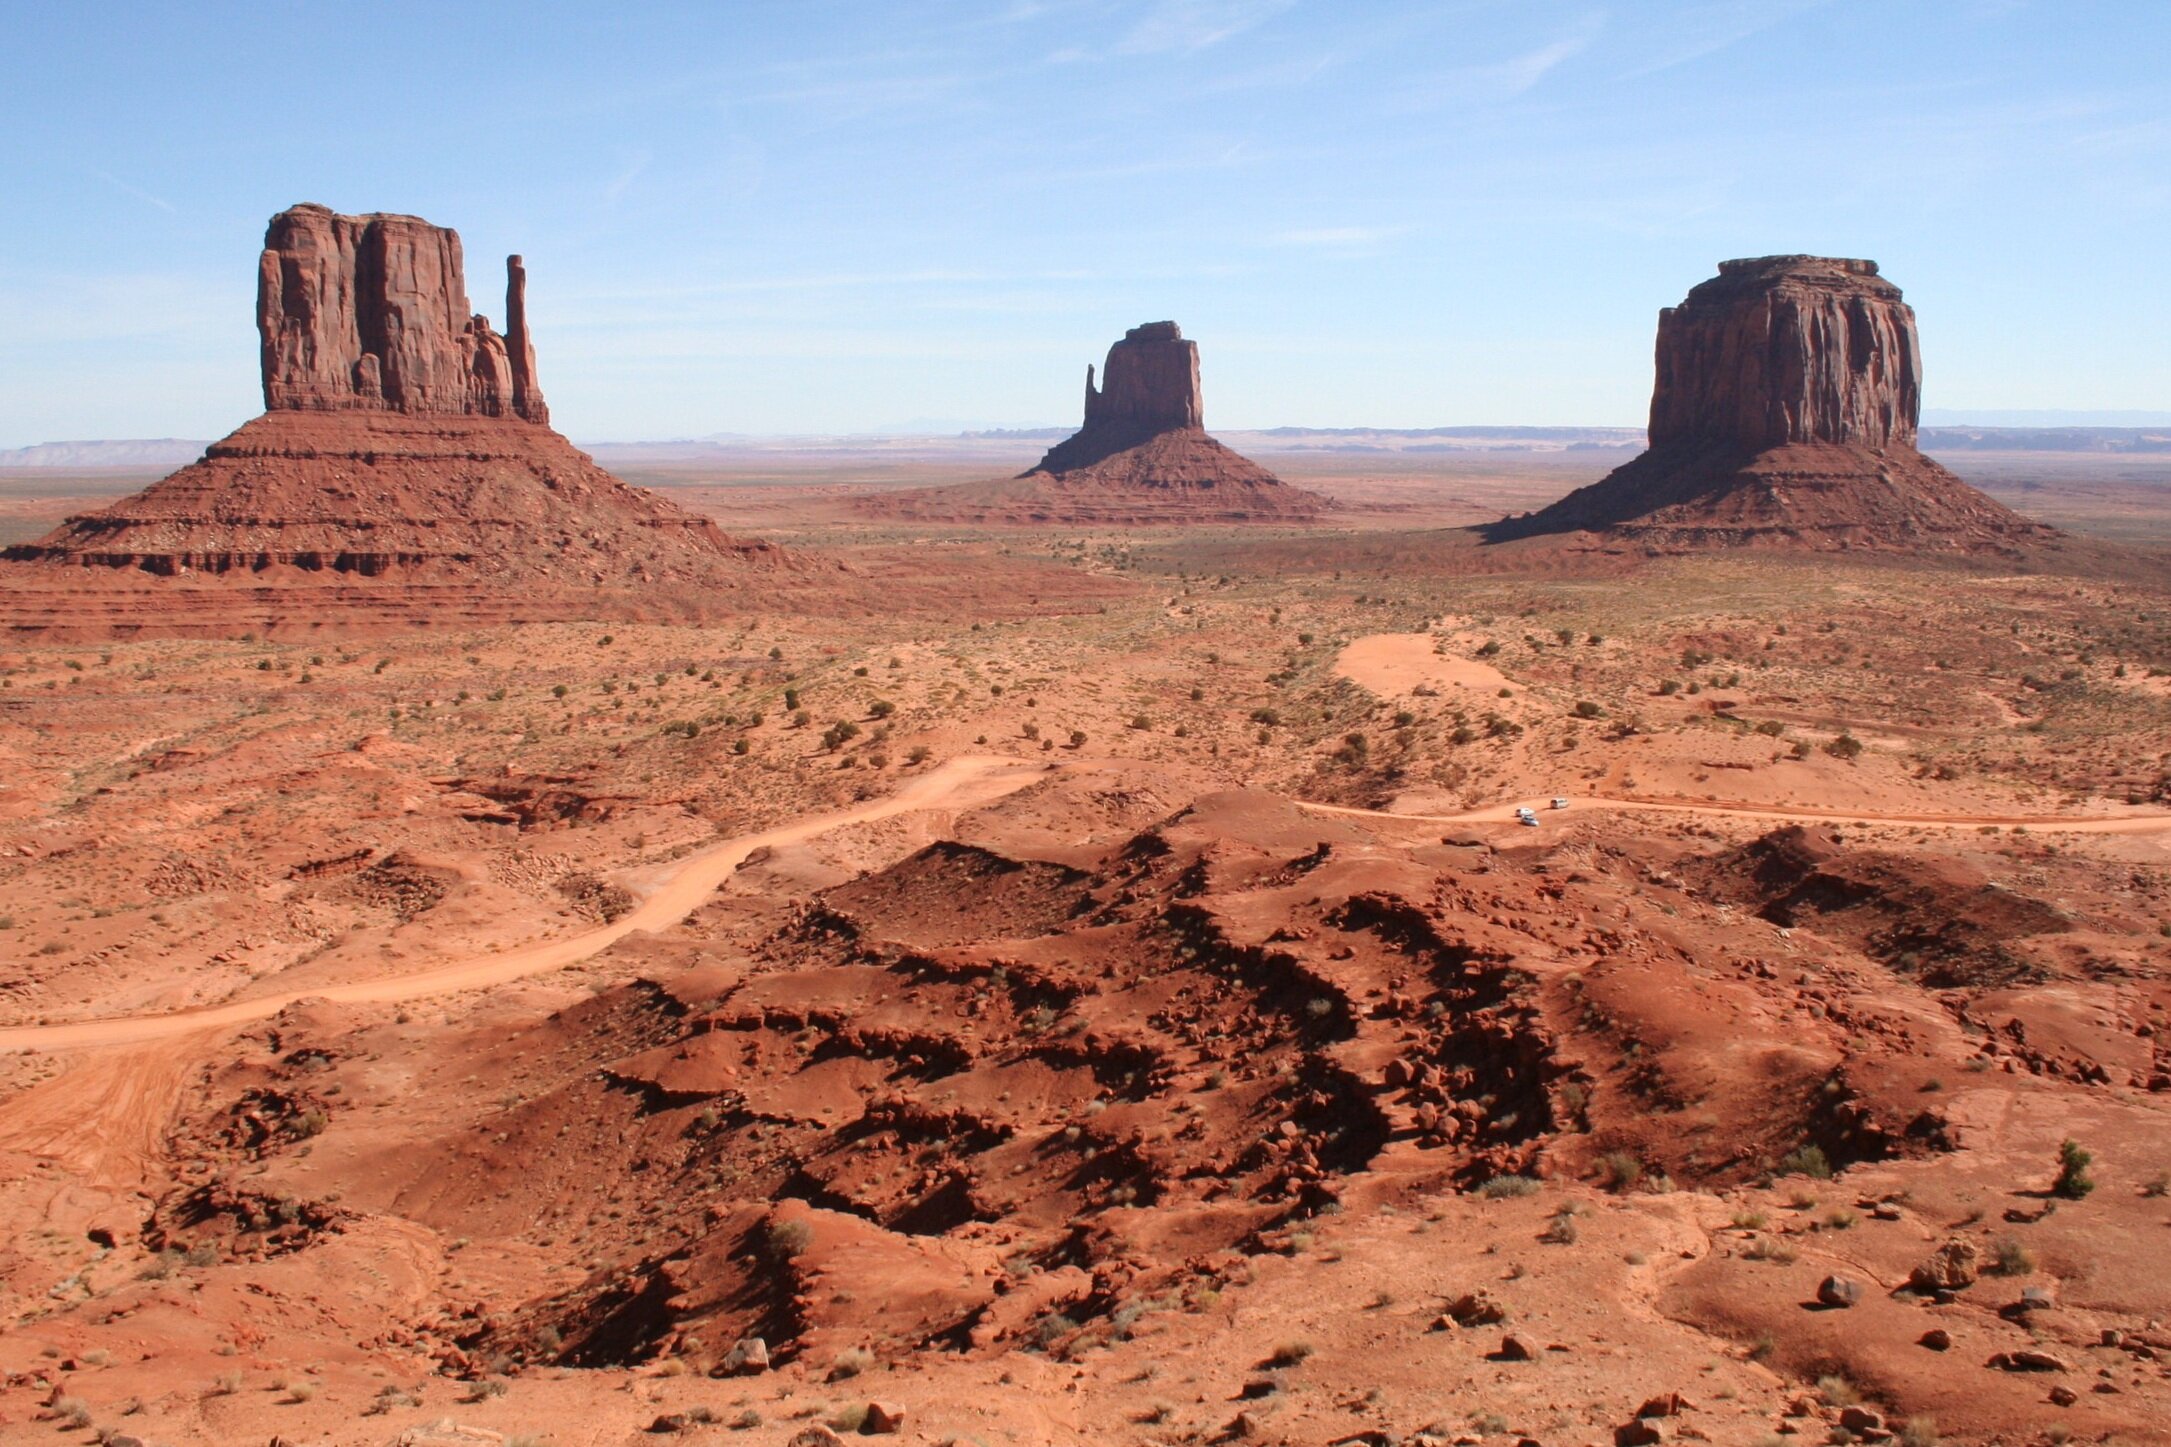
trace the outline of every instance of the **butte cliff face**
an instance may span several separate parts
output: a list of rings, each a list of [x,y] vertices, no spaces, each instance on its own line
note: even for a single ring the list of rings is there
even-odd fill
[[[526,272],[519,257],[508,258],[506,332],[470,310],[458,234],[407,215],[346,216],[305,204],[273,217],[259,261],[257,311],[266,412],[208,449],[203,459],[102,512],[75,517],[36,543],[8,550],[9,560],[204,580],[234,576],[258,583],[383,579],[474,588],[512,582],[579,588],[722,587],[785,559],[771,546],[729,540],[710,522],[610,475],[549,427],[526,315]],[[533,617],[565,611],[529,593],[522,607]]]
[[[1260,466],[1205,433],[1198,348],[1171,320],[1135,326],[1111,347],[1097,387],[1093,367],[1087,367],[1083,428],[1048,452],[1033,469],[1015,478],[866,498],[861,510],[907,520],[1138,525],[1225,522],[1303,523],[1315,520],[1330,504],[1318,495],[1286,484]]]
[[[257,309],[265,409],[517,417],[540,424],[550,420],[535,375],[535,359],[526,324],[524,264],[519,256],[507,258],[506,335],[494,333],[487,317],[471,312],[466,292],[462,249],[458,233],[406,215],[343,216],[307,203],[273,218],[260,259]]]
[[[1695,287],[1681,305],[1660,312],[1647,451],[1610,475],[1536,514],[1506,520],[1486,530],[1493,539],[1592,530],[1658,548],[1751,544],[1828,549],[2001,551],[2055,535],[1979,493],[1916,449],[1923,365],[1914,314],[1873,261],[1788,255],[1722,262],[1718,276]]]
[[[1096,390],[1092,365],[1087,368],[1084,429],[1129,427],[1151,432],[1204,427],[1197,343],[1183,338],[1176,322],[1164,321],[1133,327],[1111,348],[1106,361],[1105,386]]]

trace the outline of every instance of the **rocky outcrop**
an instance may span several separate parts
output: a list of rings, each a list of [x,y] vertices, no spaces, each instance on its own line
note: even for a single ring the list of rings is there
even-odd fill
[[[859,510],[895,520],[1021,524],[1180,525],[1205,522],[1307,523],[1331,506],[1324,497],[1289,485],[1205,433],[1197,343],[1184,338],[1173,320],[1135,326],[1111,347],[1097,387],[1093,367],[1087,368],[1083,427],[1016,478],[869,496],[856,504]]]
[[[1123,339],[1112,345],[1106,361],[1103,388],[1096,390],[1092,365],[1087,365],[1084,424],[1089,431],[1097,426],[1142,427],[1153,431],[1204,427],[1197,343],[1183,338],[1174,321],[1161,321],[1130,328]]]
[[[1205,437],[1197,342],[1184,339],[1173,320],[1135,326],[1110,348],[1099,388],[1088,365],[1082,430],[1049,451],[1030,473],[1059,474],[1081,471],[1172,432]],[[1265,470],[1214,442],[1210,445],[1221,453],[1201,479],[1223,470],[1233,479],[1274,480]]]
[[[1719,273],[1659,316],[1648,451],[1607,476],[1535,514],[1508,519],[1482,530],[1491,542],[1544,534],[1590,532],[1658,551],[1720,546],[2008,553],[2057,535],[1982,495],[1916,449],[1923,365],[1913,312],[1872,261],[1789,255],[1722,262]]]
[[[7,550],[7,560],[202,583],[290,585],[309,580],[311,607],[332,607],[323,584],[366,582],[471,590],[482,584],[538,590],[520,600],[520,616],[585,616],[595,602],[550,604],[548,589],[678,589],[689,597],[797,568],[778,548],[726,538],[711,521],[611,475],[549,427],[527,314],[525,265],[509,257],[504,335],[469,310],[458,234],[407,215],[346,216],[305,204],[273,217],[259,261],[258,317],[265,413],[207,449],[200,460],[103,511],[73,517],[42,540]],[[497,609],[463,604],[453,617],[498,616]]]
[[[1882,449],[1915,447],[1921,388],[1921,359],[1913,311],[1872,261],[1795,255],[1721,262],[1719,276],[1692,289],[1683,304],[1660,312],[1649,436],[1652,448],[1724,442],[1752,452],[1793,444],[1826,443]]]
[[[535,358],[525,318],[525,271],[519,256],[508,258],[507,333],[500,337],[469,305],[458,233],[409,215],[346,216],[306,203],[273,217],[259,261],[257,314],[262,350],[263,393],[267,410],[373,410],[412,414],[511,417],[546,424],[549,416],[535,374]]]

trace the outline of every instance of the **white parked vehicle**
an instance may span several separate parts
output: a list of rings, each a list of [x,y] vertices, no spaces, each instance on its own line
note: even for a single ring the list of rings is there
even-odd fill
[[[1555,810],[1562,810],[1568,808],[1570,802],[1568,798],[1555,796],[1550,803],[1550,807]]]

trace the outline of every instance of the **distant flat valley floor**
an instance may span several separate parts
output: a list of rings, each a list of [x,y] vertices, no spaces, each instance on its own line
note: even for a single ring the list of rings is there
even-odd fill
[[[965,443],[950,451],[939,441],[913,440],[909,447],[871,438],[863,447],[730,450],[700,462],[601,461],[632,483],[665,491],[733,531],[806,543],[844,528],[870,537],[895,528],[859,519],[849,508],[853,495],[1005,476],[1026,470],[1039,456],[1039,443]],[[1324,493],[1343,504],[1336,526],[1370,531],[1468,525],[1537,508],[1603,475],[1635,453],[1630,448],[1596,447],[1586,449],[1433,453],[1250,449],[1252,455],[1292,483]],[[2171,543],[2171,456],[1971,451],[1938,455],[1959,476],[2020,512],[2079,534],[2125,543]],[[100,508],[153,482],[169,469],[92,470],[0,469],[0,546],[35,539],[71,514]]]

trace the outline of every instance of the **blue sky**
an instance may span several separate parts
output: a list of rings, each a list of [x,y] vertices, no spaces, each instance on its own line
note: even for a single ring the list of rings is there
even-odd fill
[[[0,447],[61,438],[221,435],[257,410],[254,260],[267,217],[294,201],[415,213],[462,231],[476,306],[502,321],[502,254],[526,254],[544,385],[562,430],[586,439],[1076,422],[1083,369],[1129,324],[1173,316],[1202,344],[1209,426],[1639,423],[1646,409],[1654,317],[1726,257],[1795,250],[1875,257],[1923,322],[1931,408],[2171,409],[2171,6],[2152,0],[1468,0],[1428,4],[1346,0],[755,0],[702,4],[61,4],[0,1]]]

